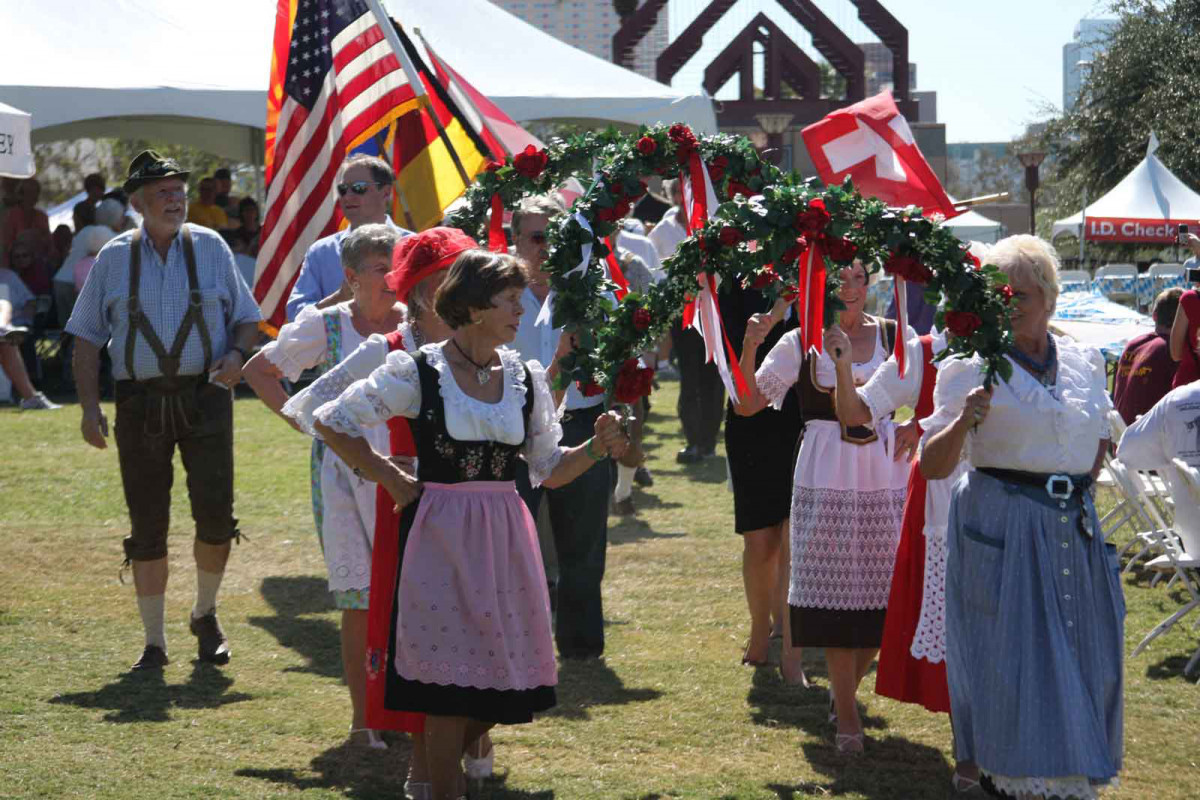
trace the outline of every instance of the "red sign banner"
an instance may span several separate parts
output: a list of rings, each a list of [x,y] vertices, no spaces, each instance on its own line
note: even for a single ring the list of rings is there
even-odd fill
[[[1197,220],[1167,220],[1097,217],[1085,217],[1085,237],[1087,241],[1100,242],[1138,242],[1168,244],[1176,242],[1179,224],[1198,225]]]

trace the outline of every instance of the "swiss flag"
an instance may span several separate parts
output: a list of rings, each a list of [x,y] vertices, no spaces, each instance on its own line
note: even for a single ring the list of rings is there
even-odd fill
[[[949,219],[959,214],[916,144],[907,122],[896,106],[890,91],[884,91],[877,95],[832,113],[802,130],[802,136],[820,178],[829,184],[839,184],[849,175],[862,195],[876,197],[893,206],[920,205],[926,215],[937,212]]]

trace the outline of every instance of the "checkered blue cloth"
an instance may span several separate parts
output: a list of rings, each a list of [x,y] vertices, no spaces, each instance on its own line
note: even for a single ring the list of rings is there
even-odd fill
[[[100,346],[107,341],[115,380],[130,379],[125,362],[125,343],[130,330],[127,308],[132,230],[113,238],[100,252],[86,280],[66,327],[67,332]],[[191,224],[203,312],[211,339],[213,361],[227,353],[235,325],[260,321],[262,316],[228,246],[215,231]],[[189,305],[189,292],[186,263],[180,234],[171,243],[165,265],[143,230],[139,300],[145,316],[168,351]],[[203,350],[199,332],[193,327],[182,350],[179,376],[198,375],[204,370]],[[143,335],[136,335],[133,366],[138,380],[162,376],[157,358]]]

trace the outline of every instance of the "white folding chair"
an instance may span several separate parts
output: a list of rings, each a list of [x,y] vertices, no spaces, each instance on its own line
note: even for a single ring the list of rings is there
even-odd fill
[[[1110,518],[1113,512],[1101,519],[1102,533],[1107,538],[1126,523],[1133,525],[1135,535],[1118,553],[1119,558],[1136,547],[1137,551],[1126,564],[1123,572],[1128,572],[1142,557],[1157,553],[1161,548],[1167,526],[1149,499],[1145,496],[1143,486],[1137,473],[1131,470],[1118,459],[1112,457],[1107,466],[1127,503],[1123,508],[1127,515],[1114,524]]]
[[[1086,291],[1090,290],[1091,280],[1091,276],[1088,270],[1080,269],[1074,270],[1061,270],[1058,274],[1060,285],[1077,285],[1082,284],[1081,290]]]
[[[1164,551],[1163,555],[1151,560],[1147,566],[1161,572],[1169,572],[1172,576],[1169,586],[1179,583],[1183,585],[1190,596],[1191,600],[1152,629],[1131,653],[1135,657],[1145,650],[1149,643],[1172,627],[1194,609],[1200,607],[1200,544],[1190,532],[1186,532],[1172,531],[1173,535],[1165,536],[1163,541]],[[1178,473],[1185,496],[1176,498],[1177,504],[1184,503],[1200,505],[1200,473],[1181,459],[1174,459],[1171,466]],[[1183,675],[1189,674],[1200,661],[1200,647],[1196,648],[1184,668]],[[1200,628],[1200,618],[1193,625],[1193,630]]]
[[[1136,264],[1107,264],[1096,269],[1094,280],[1105,278],[1123,278],[1131,280],[1128,291],[1108,291],[1104,293],[1107,298],[1116,302],[1131,300],[1136,304],[1137,300],[1136,291],[1136,279],[1138,274]]]

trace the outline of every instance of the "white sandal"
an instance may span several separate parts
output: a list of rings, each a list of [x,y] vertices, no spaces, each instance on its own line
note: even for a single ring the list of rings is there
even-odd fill
[[[476,781],[481,781],[492,776],[494,771],[495,748],[493,744],[486,754],[478,757],[472,756],[469,748],[463,755],[464,770],[467,778]]]
[[[835,743],[837,751],[841,754],[851,756],[855,756],[864,752],[864,733],[860,732],[853,734],[844,734],[838,733],[835,737]]]
[[[378,731],[368,728],[351,728],[349,732],[349,740],[352,744],[364,746],[370,749],[379,750],[384,750],[388,749],[387,744],[380,737]],[[356,737],[356,734],[366,733],[364,742],[361,737]]]
[[[432,783],[428,781],[420,782],[418,781],[406,780],[403,789],[406,800],[433,800],[432,787]]]

